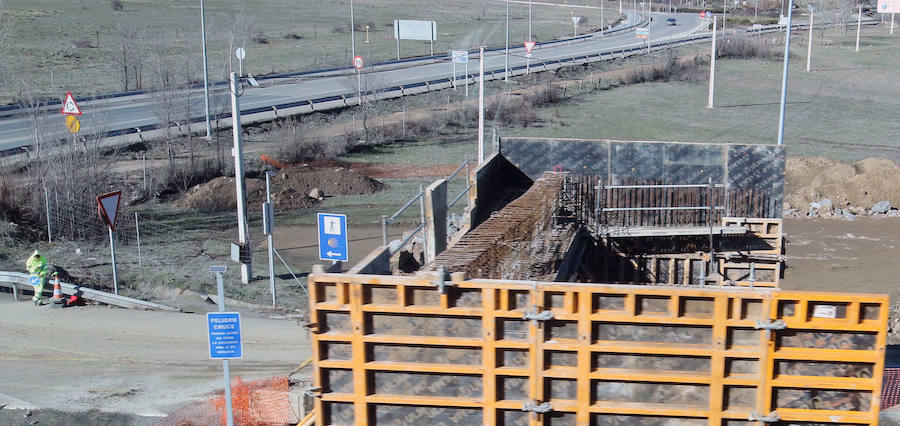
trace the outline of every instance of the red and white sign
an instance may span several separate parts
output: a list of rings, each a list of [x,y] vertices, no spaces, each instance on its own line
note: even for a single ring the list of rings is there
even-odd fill
[[[362,56],[356,55],[353,59],[353,66],[358,70],[362,69],[364,66],[364,60]]]
[[[705,12],[700,12],[699,15],[701,18],[706,18],[706,12],[704,11]]]
[[[528,54],[532,53],[532,51],[536,43],[537,42],[531,41],[525,41],[524,44],[525,49]]]
[[[118,208],[122,192],[120,190],[102,195],[96,197],[98,204],[98,213],[101,220],[109,226],[111,230],[115,231]]]
[[[67,92],[61,111],[61,114],[66,115],[83,115],[79,107],[75,101],[73,96],[71,92]]]

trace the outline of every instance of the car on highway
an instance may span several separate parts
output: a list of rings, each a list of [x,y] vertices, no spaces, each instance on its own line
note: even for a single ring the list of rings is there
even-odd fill
[[[666,24],[670,26],[674,26],[677,25],[677,22],[675,18],[674,18],[671,17],[666,20]]]

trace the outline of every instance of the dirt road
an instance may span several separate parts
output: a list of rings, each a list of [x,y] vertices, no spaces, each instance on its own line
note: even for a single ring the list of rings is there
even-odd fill
[[[799,290],[876,293],[890,294],[892,304],[900,300],[900,221],[896,218],[872,218],[860,217],[853,221],[838,219],[785,219],[785,231],[787,235],[787,267],[782,285],[784,289]]]
[[[94,410],[152,416],[166,415],[209,392],[223,387],[222,363],[208,359],[205,315],[141,311],[92,306],[55,309],[45,306],[36,308],[29,302],[15,302],[5,297],[0,304],[0,406],[78,411]],[[295,321],[257,318],[244,314],[242,320],[244,359],[231,361],[231,373],[249,379],[287,374],[310,355],[306,329]]]

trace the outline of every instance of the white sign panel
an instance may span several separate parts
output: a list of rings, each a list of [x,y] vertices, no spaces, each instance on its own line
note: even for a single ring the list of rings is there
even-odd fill
[[[61,110],[61,114],[66,115],[83,115],[79,107],[75,101],[73,96],[71,92],[67,92],[63,104],[63,106]]]
[[[467,63],[468,61],[468,51],[463,50],[461,51],[454,50],[451,55],[453,62],[462,63]]]
[[[900,12],[900,0],[878,0],[877,7],[877,13],[896,13]]]
[[[437,36],[436,22],[432,21],[402,20],[394,20],[394,35],[395,39],[410,40],[435,41]]]
[[[837,318],[837,307],[834,305],[815,305],[813,313],[813,318]]]

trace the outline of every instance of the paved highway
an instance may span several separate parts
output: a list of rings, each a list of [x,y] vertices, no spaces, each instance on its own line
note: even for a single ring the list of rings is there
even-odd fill
[[[240,99],[240,106],[242,111],[357,92],[356,76],[351,74],[289,79],[269,86],[244,89]],[[151,125],[160,123],[158,103],[150,95],[136,95],[125,97],[88,102],[81,105],[82,112],[80,136]],[[448,60],[436,62],[430,60],[396,69],[373,70],[364,73],[361,80],[363,92],[442,79],[453,78],[452,65]],[[640,46],[643,41],[637,40],[632,29],[616,35],[595,35],[582,41],[535,47],[531,62],[566,59],[611,50]],[[652,14],[650,29],[651,42],[686,36],[696,31],[704,21],[695,13],[657,13]],[[9,116],[0,120],[0,153],[9,153],[33,145],[33,121],[26,117]],[[43,120],[44,139],[62,139],[67,136],[63,116],[52,110]],[[485,54],[485,71],[503,72],[505,65],[504,50]],[[230,113],[230,102],[227,89],[215,91],[210,103],[215,112]],[[202,89],[191,93],[191,117],[204,117],[203,94]],[[518,43],[510,52],[510,67],[524,66],[526,62],[524,48]],[[468,70],[470,74],[477,74],[479,63],[477,59],[470,59]],[[665,23],[668,17],[676,17],[678,25],[670,26]],[[184,112],[172,114],[175,121],[185,118]],[[463,64],[457,64],[457,71],[460,79],[463,73]]]

